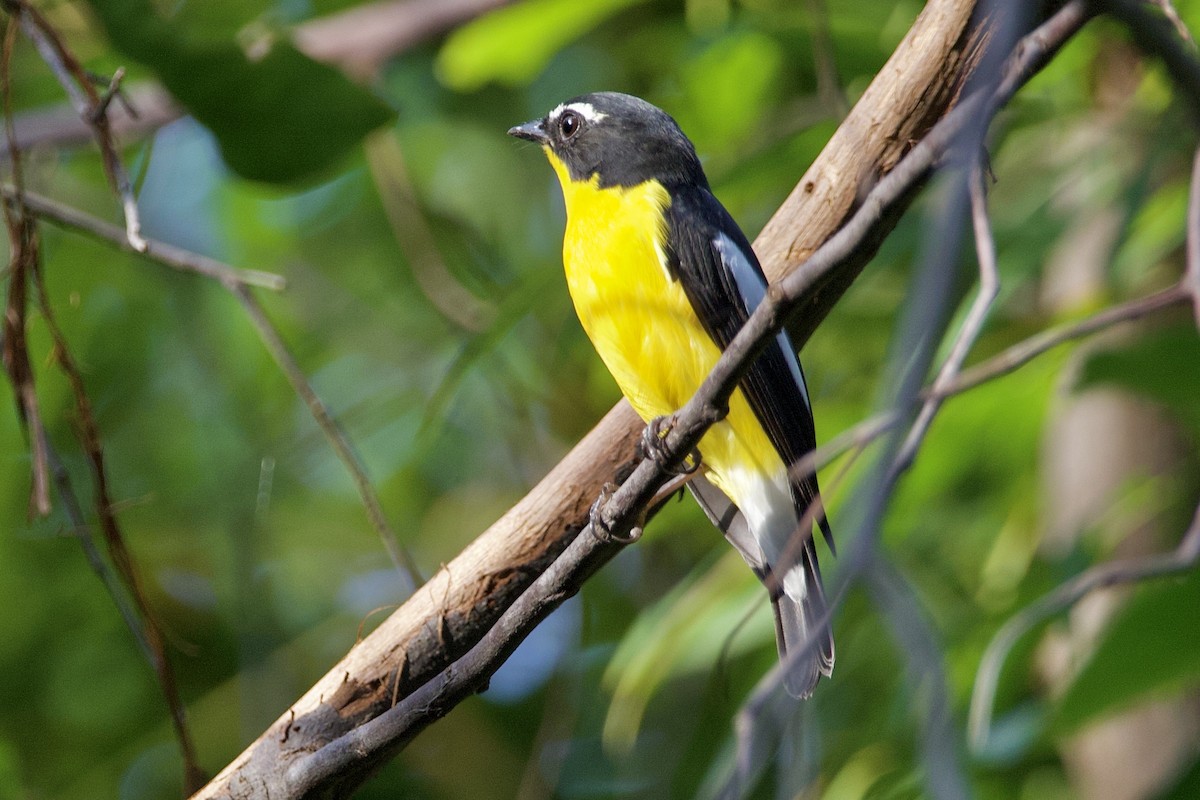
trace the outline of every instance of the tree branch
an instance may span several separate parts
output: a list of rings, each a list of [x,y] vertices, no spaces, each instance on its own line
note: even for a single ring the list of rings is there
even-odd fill
[[[89,75],[66,46],[57,32],[37,9],[24,0],[4,0],[4,5],[35,45],[42,58],[51,68],[71,100],[79,116],[90,129],[101,153],[105,171],[122,204],[125,221],[125,235],[129,246],[140,253],[145,250],[146,244],[140,233],[140,221],[131,182],[117,151],[106,112],[108,103],[97,91]],[[122,69],[109,85],[109,94],[118,92]]]
[[[158,240],[146,239],[146,249],[137,252],[130,246],[122,229],[104,220],[36,193],[25,191],[20,193],[22,202],[35,215],[58,225],[115,245],[128,251],[135,252],[149,260],[178,271],[192,273],[219,281],[224,285],[246,285],[281,291],[286,287],[286,280],[283,276],[273,273],[247,269],[238,269],[218,260],[192,252]],[[0,192],[7,204],[15,202],[19,192],[15,186],[2,184]]]
[[[1121,560],[1092,567],[1035,602],[1007,621],[990,642],[981,661],[973,690],[969,714],[968,731],[972,747],[977,751],[987,746],[990,731],[993,705],[998,681],[1008,654],[1021,638],[1041,622],[1069,608],[1095,589],[1165,577],[1187,571],[1200,562],[1200,507],[1198,507],[1191,524],[1174,551],[1142,558]]]

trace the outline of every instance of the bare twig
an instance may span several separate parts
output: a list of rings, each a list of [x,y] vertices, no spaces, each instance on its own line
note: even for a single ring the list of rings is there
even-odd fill
[[[42,516],[50,513],[47,442],[38,404],[33,371],[26,340],[26,317],[28,306],[28,281],[39,259],[37,231],[31,218],[19,201],[13,208],[5,204],[4,215],[10,250],[9,270],[9,288],[3,322],[3,365],[16,394],[19,415],[29,440],[32,459],[32,486],[30,500],[31,509]],[[16,25],[9,25],[5,33],[0,61],[0,80],[2,84],[7,148],[11,162],[14,183],[19,187],[22,183],[22,166],[12,124],[11,103],[11,55],[15,43]]]
[[[50,468],[57,494],[70,525],[72,535],[77,539],[89,565],[100,579],[147,662],[153,667],[154,655],[138,610],[130,600],[119,577],[110,567],[97,547],[85,517],[82,506],[72,484],[69,472],[52,445],[47,444]]]
[[[297,394],[304,402],[335,453],[349,472],[367,512],[369,520],[379,536],[394,565],[407,578],[409,591],[422,580],[420,570],[408,550],[402,546],[390,526],[364,465],[344,432],[324,402],[314,390],[277,329],[267,316],[264,309],[245,284],[237,282],[223,283],[242,306],[264,345]]]
[[[912,705],[923,711],[917,722],[922,731],[919,742],[927,773],[926,781],[933,797],[966,798],[972,796],[961,763],[959,737],[953,723],[953,711],[946,687],[947,681],[943,659],[943,650],[911,584],[898,569],[885,558],[880,555],[873,559],[864,576],[874,604],[888,624],[897,647],[905,656]]]
[[[1063,343],[1090,335],[1118,323],[1136,320],[1190,299],[1192,294],[1179,283],[1157,293],[1113,306],[1076,322],[1063,324],[1030,337],[989,359],[962,372],[944,391],[948,394],[957,394],[1015,370],[1039,355]]]
[[[979,271],[979,290],[952,346],[951,351],[930,388],[925,394],[924,403],[896,459],[900,470],[911,464],[945,396],[944,392],[957,376],[965,359],[978,337],[985,321],[999,293],[1000,285],[996,262],[995,247],[987,211],[986,190],[984,186],[985,167],[981,159],[976,159],[970,170],[968,178],[972,217]]]
[[[75,404],[80,441],[92,472],[95,489],[95,508],[111,559],[132,600],[133,609],[128,606],[86,533],[78,537],[88,558],[113,597],[134,638],[153,669],[171,717],[184,765],[184,786],[190,791],[205,781],[197,761],[183,706],[158,624],[142,588],[134,560],[126,546],[113,510],[98,430],[80,373],[50,307],[42,275],[37,227],[21,187],[21,157],[11,125],[11,113],[6,113],[6,131],[14,182],[13,197],[2,204],[12,246],[13,264],[5,321],[4,362],[21,402],[22,417],[29,431],[35,463],[34,493],[40,514],[48,514],[50,509],[46,483],[50,457],[50,443],[37,412],[37,400],[25,337],[25,323],[31,286],[53,341],[55,360],[67,377]],[[7,5],[42,51],[59,46],[54,31],[21,1]],[[56,479],[77,533],[81,527],[82,515],[61,465],[55,456]],[[11,110],[9,64],[16,25],[10,25],[3,44],[3,92],[6,112]]]
[[[281,275],[255,270],[238,269],[222,262],[157,240],[147,239],[145,249],[137,252],[148,259],[178,271],[189,272],[220,281],[223,285],[242,284],[280,291],[286,287],[286,279]],[[127,250],[132,250],[122,229],[97,217],[38,194],[26,191],[22,195],[23,202],[32,213],[56,224],[114,244]],[[15,186],[1,185],[0,192],[7,204],[14,202],[17,195]]]
[[[987,744],[996,689],[1007,656],[1022,637],[1041,622],[1069,608],[1093,590],[1110,586],[1143,581],[1177,574],[1193,568],[1200,560],[1200,507],[1198,507],[1191,524],[1174,551],[1142,558],[1121,560],[1095,566],[1063,584],[1007,621],[992,639],[981,661],[972,695],[968,728],[971,744],[975,750],[982,750]]]
[[[1009,54],[1004,43],[985,57],[992,67],[980,66],[984,87],[958,105],[909,155],[915,157],[924,145],[937,146],[940,152],[959,145],[975,159],[995,110],[1008,100],[1024,81],[1082,26],[1089,16],[1082,2],[1070,2],[1016,45],[1003,65],[996,60]],[[953,269],[963,201],[968,193],[963,178],[951,182],[949,196],[932,234],[938,244],[930,248],[912,295],[921,299],[899,335],[905,368],[898,377],[892,408],[899,420],[920,395],[920,384],[932,360],[934,333],[946,302]],[[884,451],[871,478],[865,484],[861,521],[826,617],[830,616],[843,599],[848,586],[865,575],[877,558],[879,527],[897,481],[911,463],[911,454],[893,438]],[[757,725],[788,670],[808,656],[819,635],[811,631],[805,646],[792,649],[784,660],[761,679],[735,720],[736,759],[720,795],[723,799],[743,796],[753,775]],[[929,714],[921,740],[927,771],[927,786],[936,798],[958,798],[967,782],[959,756],[944,744],[952,741],[948,715]],[[1011,11],[997,14],[997,38],[1003,41],[1015,36],[1016,14]],[[948,704],[944,679],[934,685],[931,711]],[[908,157],[876,187],[876,191],[908,166]],[[732,351],[754,321],[753,316],[725,353]],[[911,429],[909,440],[920,442],[920,420]],[[942,376],[949,377],[957,366],[953,353]],[[857,216],[827,244],[831,245],[857,221]],[[911,665],[920,654],[904,651]],[[972,324],[981,324],[989,299],[978,317]],[[813,627],[818,630],[830,623],[825,618]],[[824,247],[809,262],[819,260]],[[968,345],[973,336],[959,339]],[[864,211],[873,199],[868,196]]]
[[[1166,18],[1171,22],[1180,38],[1194,48],[1195,42],[1190,31],[1174,6],[1172,0],[1149,0],[1155,5],[1159,7]]]
[[[1194,296],[1179,283],[1157,293],[1110,307],[1080,320],[1043,331],[1013,345],[992,357],[960,373],[937,391],[932,386],[922,391],[921,398],[945,400],[1015,371],[1037,357],[1058,346],[1099,332],[1122,323],[1136,320],[1189,301]],[[847,449],[864,447],[899,424],[904,415],[901,410],[889,409],[864,420],[833,437],[823,445],[808,453],[792,466],[792,475],[801,476],[810,473],[829,463]]]
[[[85,388],[82,375],[75,362],[67,341],[56,321],[44,282],[40,264],[36,264],[31,273],[42,318],[53,339],[55,361],[68,379],[74,399],[78,436],[92,474],[95,493],[95,508],[110,557],[123,581],[143,622],[142,637],[146,643],[151,665],[156,675],[167,704],[182,754],[185,774],[184,784],[190,792],[204,783],[205,775],[199,766],[187,721],[185,707],[179,694],[173,668],[169,659],[158,620],[142,586],[142,581],[135,561],[127,546],[117,519],[109,485],[100,433]]]
[[[81,118],[92,130],[111,184],[121,200],[125,221],[126,240],[131,248],[142,253],[147,246],[140,232],[140,221],[131,182],[117,151],[106,113],[107,103],[97,91],[90,77],[40,11],[25,0],[4,0],[6,9],[17,19],[22,29],[35,45],[43,59],[50,67],[67,93]],[[113,77],[108,94],[115,94],[118,90],[123,70],[118,70],[118,74]]]
[[[1156,15],[1147,10],[1146,4],[1135,0],[1089,0],[1094,8],[1118,19],[1127,27],[1140,48],[1159,57],[1175,82],[1181,90],[1180,95],[1192,113],[1194,122],[1200,122],[1200,63],[1197,59],[1191,42],[1182,39],[1169,17]]]
[[[1194,160],[1189,196],[1189,202],[1186,220],[1186,270],[1184,278],[1184,286],[1191,296],[1197,328],[1200,328],[1200,148],[1198,148]]]

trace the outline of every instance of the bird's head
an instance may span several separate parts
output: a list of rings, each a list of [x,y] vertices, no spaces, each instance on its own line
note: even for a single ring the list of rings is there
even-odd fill
[[[680,183],[708,186],[693,146],[673,119],[659,108],[637,97],[613,92],[597,92],[576,97],[552,109],[545,117],[511,128],[509,134],[541,145],[564,180],[583,182],[595,179],[601,188],[636,186],[653,179],[665,185]]]

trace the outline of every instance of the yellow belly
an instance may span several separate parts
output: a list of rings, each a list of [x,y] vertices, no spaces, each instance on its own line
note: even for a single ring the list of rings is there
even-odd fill
[[[564,263],[568,287],[578,315],[594,346],[637,413],[646,420],[673,413],[685,404],[714,366],[721,353],[695,315],[679,282],[670,280],[663,257],[665,234],[662,211],[670,200],[663,186],[653,181],[631,188],[599,188],[594,182],[572,182],[563,166],[550,156],[563,186],[568,218],[564,244]],[[760,505],[765,483],[785,489],[784,465],[740,390],[732,395],[727,419],[713,426],[699,444],[708,478],[740,507]]]

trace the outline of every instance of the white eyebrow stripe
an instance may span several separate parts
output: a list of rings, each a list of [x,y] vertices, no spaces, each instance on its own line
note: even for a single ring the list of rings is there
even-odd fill
[[[606,118],[608,115],[595,109],[590,103],[582,102],[576,102],[564,107],[561,105],[552,112],[552,116],[556,116],[557,114],[569,109],[577,113],[590,123],[596,123]]]

